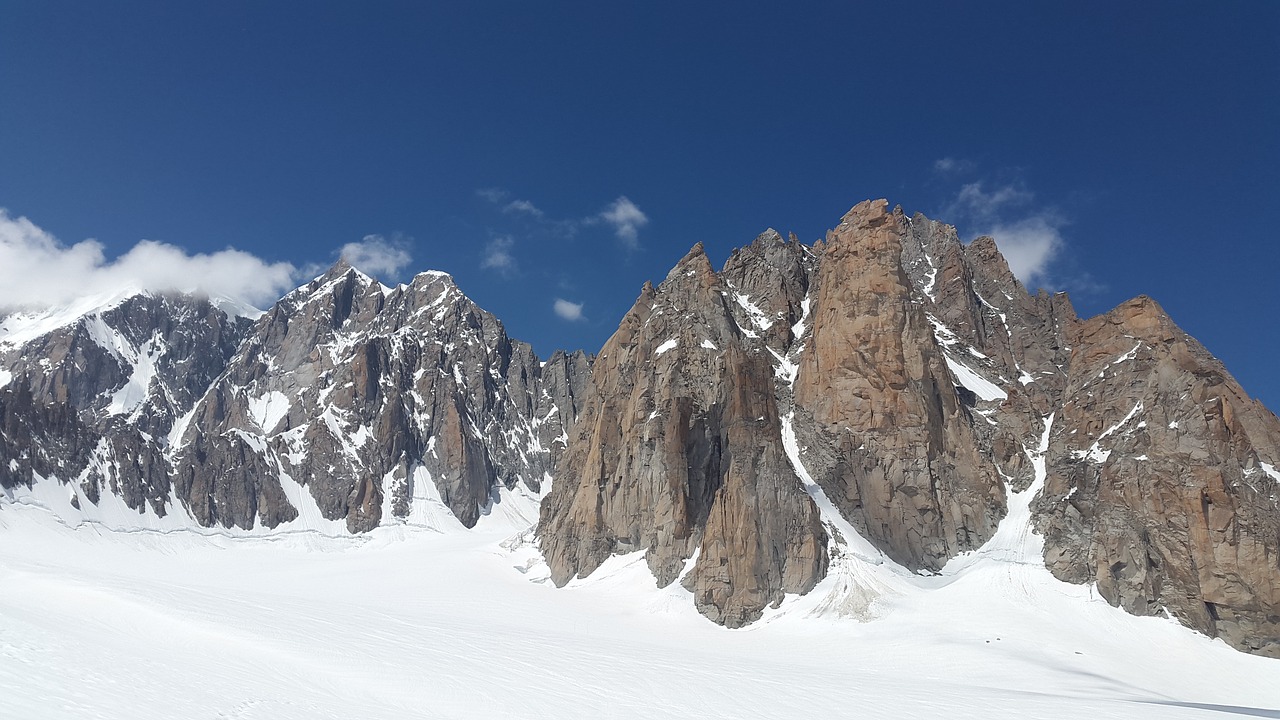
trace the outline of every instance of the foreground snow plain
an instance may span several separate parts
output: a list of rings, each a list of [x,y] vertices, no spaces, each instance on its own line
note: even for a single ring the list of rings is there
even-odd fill
[[[101,522],[79,522],[27,498],[10,498],[0,506],[0,718],[218,718],[248,720],[336,718],[1088,718],[1280,717],[1280,662],[1241,654],[1163,619],[1129,617],[1082,588],[1056,582],[1040,564],[1010,550],[1019,526],[931,578],[907,577],[852,547],[815,592],[788,601],[746,630],[726,630],[701,618],[679,585],[657,590],[640,554],[612,559],[596,573],[561,590],[551,586],[526,529],[533,499],[508,497],[471,532],[450,519],[433,527],[388,526],[356,539],[305,526],[271,535],[232,535],[203,530],[113,530]]]

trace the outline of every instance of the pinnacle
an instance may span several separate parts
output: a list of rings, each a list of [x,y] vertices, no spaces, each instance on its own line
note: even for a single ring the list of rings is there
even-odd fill
[[[874,200],[868,199],[857,204],[844,215],[841,224],[857,227],[868,227],[880,224],[888,214],[888,200],[883,198]]]

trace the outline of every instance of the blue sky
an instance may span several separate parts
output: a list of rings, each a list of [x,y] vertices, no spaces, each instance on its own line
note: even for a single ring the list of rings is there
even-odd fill
[[[215,255],[199,267],[276,287],[335,260],[344,245],[392,281],[429,268],[452,272],[462,289],[545,356],[556,347],[599,349],[646,280],[659,280],[691,245],[702,240],[717,263],[768,226],[812,242],[862,198],[879,197],[959,226],[963,238],[994,230],[1034,283],[1069,292],[1082,315],[1097,314],[1138,293],[1151,294],[1272,409],[1280,408],[1277,228],[1280,194],[1280,3],[817,3],[781,10],[775,3],[88,3],[7,3],[0,22],[0,195],[10,240],[42,245],[36,259],[68,278],[127,259],[190,274],[178,254],[214,254],[230,246],[261,259],[257,266]]]

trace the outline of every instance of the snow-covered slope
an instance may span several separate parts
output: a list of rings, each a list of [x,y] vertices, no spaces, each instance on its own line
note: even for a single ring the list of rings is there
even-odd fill
[[[1093,720],[1280,717],[1277,661],[1241,654],[1165,619],[1125,616],[1082,587],[1055,582],[1044,570],[1011,563],[1003,553],[992,553],[955,576],[933,578],[934,586],[882,598],[876,622],[858,622],[828,614],[807,618],[811,597],[792,599],[775,618],[742,630],[726,630],[699,617],[678,584],[659,591],[638,556],[616,556],[589,578],[554,590],[530,546],[510,541],[511,522],[481,520],[474,530],[442,533],[402,526],[337,539],[306,531],[245,539],[193,533],[109,532],[89,524],[71,530],[40,509],[8,505],[0,510],[0,716],[19,718],[314,720],[345,718],[753,718],[1089,718]]]
[[[597,364],[581,353],[540,360],[438,271],[391,288],[342,263],[261,313],[225,301],[124,291],[55,310],[0,317],[0,512],[50,513],[68,527],[249,548],[301,538],[318,547],[366,548],[352,533],[415,539],[422,532],[452,537],[475,525],[480,539],[420,545],[473,557],[485,536],[524,534],[516,562],[526,575],[584,590],[631,578],[631,602],[685,618],[689,602],[719,623],[808,628],[811,622],[914,623],[925,608],[965,624],[987,596],[1036,629],[1048,607],[1069,626],[1084,619],[1122,634],[1132,621],[1104,610],[1093,595],[1138,615],[1176,619],[1249,652],[1280,655],[1278,575],[1280,420],[1249,398],[1211,355],[1177,328],[1155,303],[1142,297],[1088,322],[1077,319],[1065,295],[1028,294],[988,237],[963,246],[953,228],[870,201],[856,206],[824,242],[809,246],[768,231],[715,272],[699,244],[657,289],[648,286]]]
[[[164,459],[165,439],[177,420],[188,412],[223,370],[251,324],[241,306],[230,313],[208,298],[177,293],[155,293],[126,288],[108,295],[87,298],[53,309],[14,312],[0,319],[0,415],[5,418],[0,431],[0,485],[17,492],[53,493],[65,503],[74,501],[84,513],[103,519],[116,517],[124,523],[167,514],[173,507],[168,463]],[[35,489],[34,484],[50,484],[54,487]],[[117,517],[116,505],[128,510]]]

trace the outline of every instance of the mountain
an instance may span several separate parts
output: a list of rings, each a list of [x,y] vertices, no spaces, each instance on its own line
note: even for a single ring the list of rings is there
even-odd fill
[[[966,553],[1002,553],[1012,561],[1044,562],[1060,580],[1095,583],[1102,597],[1134,614],[1171,614],[1191,627],[1248,651],[1280,656],[1280,512],[1276,504],[1280,420],[1246,395],[1218,363],[1147,298],[1132,301],[1103,317],[1081,322],[1064,294],[1026,293],[989,237],[962,245],[952,227],[875,202],[860,203],[812,248],[768,231],[714,272],[697,246],[657,288],[646,287],[593,368],[587,399],[554,488],[541,508],[541,547],[557,585],[590,573],[610,555],[641,550],[660,586],[681,580],[704,615],[731,626],[751,622],[792,592],[806,592],[828,570],[848,574],[846,586],[832,604],[868,606],[892,584],[954,570]],[[874,578],[884,565],[898,568],[887,580]]]
[[[680,578],[694,592],[698,608],[711,619],[736,627],[758,619],[761,609],[788,593],[806,593],[825,573],[827,539],[816,509],[790,464],[781,444],[781,419],[774,390],[774,358],[754,328],[767,323],[727,279],[715,274],[700,244],[693,249],[656,289],[647,285],[595,362],[584,407],[556,483],[541,510],[542,548],[557,585],[595,570],[610,554],[642,551],[660,586]]]
[[[425,272],[408,284],[389,289],[340,261],[329,273],[287,295],[266,312],[231,314],[200,297],[131,291],[42,313],[14,313],[3,319],[4,386],[0,390],[0,448],[5,448],[2,486],[34,502],[58,505],[71,516],[121,527],[219,527],[267,531],[284,523],[332,532],[362,532],[385,522],[437,525],[452,516],[467,527],[515,492],[503,509],[533,521],[538,495],[565,446],[565,429],[576,414],[590,357],[560,352],[540,363],[528,345],[508,338],[500,322],[466,298],[445,273]]]
[[[172,510],[171,474],[165,458],[166,438],[176,422],[190,410],[223,371],[248,331],[250,320],[235,305],[204,297],[126,290],[111,296],[90,298],[50,311],[11,313],[0,321],[0,415],[4,421],[0,434],[0,487],[11,488],[32,483],[39,478],[54,478],[71,486],[68,496],[71,505],[98,505],[105,498],[139,514],[163,517]]]
[[[565,429],[575,415],[588,357],[560,353],[541,364],[527,344],[509,339],[500,322],[464,296],[446,273],[429,272],[393,289],[382,285],[341,262],[322,277],[286,296],[261,318],[173,441],[175,488],[199,523],[249,529],[258,523],[269,528],[312,511],[325,521],[342,520],[349,532],[364,532],[388,520],[438,524],[441,511],[470,527],[508,490],[537,498],[564,446]]]
[[[260,313],[207,297],[127,291],[53,310],[0,317],[0,482],[7,502],[40,505],[71,522],[93,521],[117,528],[215,528],[234,535],[308,529],[339,536],[394,525],[471,528],[496,513],[516,528],[533,527],[547,578],[558,586],[591,576],[617,556],[637,555],[660,587],[681,589],[705,617],[732,628],[758,622],[798,595],[812,594],[814,612],[871,619],[888,597],[931,592],[990,568],[1038,567],[1069,583],[1090,584],[1109,603],[1137,615],[1167,615],[1241,650],[1280,657],[1280,420],[1243,391],[1220,363],[1143,296],[1099,317],[1080,320],[1065,293],[1027,292],[989,237],[962,244],[952,227],[878,201],[857,204],[823,240],[809,245],[768,230],[715,270],[700,243],[656,287],[648,283],[598,356],[558,352],[544,362],[438,271],[389,288],[342,262]]]

